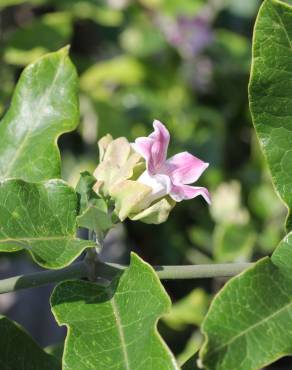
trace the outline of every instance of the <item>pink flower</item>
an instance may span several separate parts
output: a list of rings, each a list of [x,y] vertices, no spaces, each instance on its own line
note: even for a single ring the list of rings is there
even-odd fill
[[[132,145],[134,150],[140,154],[146,160],[146,169],[143,174],[139,177],[137,181],[153,188],[149,201],[151,202],[167,195],[177,202],[188,199],[194,198],[200,194],[210,205],[210,195],[207,189],[203,187],[198,187],[188,185],[197,181],[209,164],[204,162],[187,152],[179,153],[166,160],[168,146],[170,138],[169,132],[163,124],[156,119],[153,123],[154,131],[147,137],[141,137],[136,139]]]

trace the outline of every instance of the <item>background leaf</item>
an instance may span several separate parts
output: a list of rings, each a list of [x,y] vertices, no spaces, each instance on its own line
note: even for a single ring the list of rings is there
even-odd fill
[[[276,190],[289,209],[290,215],[287,221],[287,229],[292,230],[291,210],[292,206],[292,150],[291,146],[292,138],[292,56],[292,7],[277,0],[266,0],[262,6],[257,19],[254,35],[253,50],[253,63],[250,82],[249,93],[250,106],[254,124],[271,172]]]
[[[37,184],[27,183],[22,180],[6,180],[0,184],[0,251],[13,252],[24,249],[29,251],[36,262],[40,265],[47,268],[61,268],[69,264],[86,248],[95,245],[92,242],[75,238],[76,229],[77,197],[73,189],[60,180],[52,180],[42,184]]]
[[[0,339],[0,359],[1,369],[6,370],[40,370],[38,369],[47,370],[60,370],[61,366],[55,357],[48,354],[39,347],[34,341],[19,325],[3,316],[0,316],[0,330],[1,334]]]
[[[225,223],[227,224],[219,224],[217,225],[213,235],[214,251],[214,257],[217,262],[236,262],[249,260],[252,254],[252,249],[254,245],[255,239],[255,233],[250,225],[232,224]]]
[[[158,334],[156,327],[157,321],[170,307],[170,301],[159,280],[151,267],[134,254],[132,254],[130,266],[123,274],[115,278],[109,287],[102,287],[90,282],[80,281],[69,281],[59,284],[55,289],[51,298],[52,310],[59,325],[65,325],[69,328],[65,348],[63,360],[63,368],[69,370],[80,370],[91,369],[102,370],[111,368],[116,370],[129,369],[178,369],[173,357]]]
[[[68,57],[68,47],[57,52],[46,55],[27,67],[22,74],[15,90],[10,108],[0,124],[0,180],[16,177],[29,181],[36,182],[60,176],[60,155],[56,143],[58,136],[62,133],[73,130],[77,125],[79,119],[77,90],[78,82],[75,69]]]
[[[174,329],[181,330],[185,325],[191,324],[199,326],[203,320],[208,308],[209,303],[209,299],[208,295],[203,289],[197,288],[180,300],[172,305],[172,307],[169,313],[163,317],[164,322],[169,326]]]
[[[69,42],[72,31],[71,20],[70,14],[61,12],[57,13],[47,14],[28,25],[19,29],[12,33],[7,42],[3,57],[6,62],[10,64],[21,65],[26,65],[33,62],[36,58],[40,57],[47,52],[57,50],[61,47],[66,45]]]
[[[183,370],[199,370],[199,367],[197,365],[198,355],[196,354],[192,356],[188,361],[183,364],[182,369]]]
[[[253,267],[229,281],[214,300],[202,326],[202,330],[206,337],[205,343],[201,351],[201,358],[206,369],[219,370],[231,369],[246,370],[259,369],[281,357],[292,353],[292,323],[291,319],[292,313],[292,232],[280,244],[271,258],[265,258],[256,263]]]

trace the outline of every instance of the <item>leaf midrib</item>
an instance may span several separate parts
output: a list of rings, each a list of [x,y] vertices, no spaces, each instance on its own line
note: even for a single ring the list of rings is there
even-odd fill
[[[116,323],[121,343],[121,347],[124,359],[125,367],[126,365],[126,370],[131,370],[129,360],[127,351],[126,347],[127,347],[125,338],[122,325],[120,318],[120,314],[119,309],[116,303],[114,294],[110,300],[110,301],[114,314],[114,315],[116,319]]]

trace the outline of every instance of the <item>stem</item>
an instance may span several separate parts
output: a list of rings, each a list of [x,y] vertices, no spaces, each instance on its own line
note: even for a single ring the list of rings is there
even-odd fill
[[[94,231],[89,231],[89,240],[91,240],[95,242],[97,247],[93,248],[88,248],[86,254],[84,262],[85,262],[87,269],[87,276],[89,280],[93,282],[97,280],[98,274],[97,268],[99,259],[97,248],[101,249],[103,244],[103,239],[102,237],[97,235]]]
[[[16,276],[6,279],[0,281],[0,294],[19,290],[23,289],[36,287],[71,279],[83,278],[87,276],[88,272],[88,268],[85,262],[78,262],[62,270],[52,270],[23,275]],[[252,263],[232,263],[228,264],[211,264],[197,265],[175,266],[153,266],[157,274],[160,279],[192,279],[203,278],[224,277],[228,277],[236,275],[254,264]],[[118,272],[128,267],[120,264],[96,262],[96,268],[99,277],[109,278]]]

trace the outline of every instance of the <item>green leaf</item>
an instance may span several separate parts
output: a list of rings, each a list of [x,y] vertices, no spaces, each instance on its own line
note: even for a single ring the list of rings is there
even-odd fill
[[[197,353],[193,355],[188,361],[184,363],[181,369],[184,370],[199,370],[199,367],[197,365],[198,358],[198,354]]]
[[[292,354],[292,319],[292,233],[290,233],[278,246],[271,258],[267,257],[259,261],[251,268],[229,281],[214,300],[202,326],[202,330],[206,337],[205,343],[200,353],[203,364],[207,370],[224,370],[228,369],[245,370],[259,369],[283,356]]]
[[[60,283],[55,289],[51,298],[52,310],[59,325],[67,325],[68,331],[63,360],[63,368],[67,370],[79,370],[92,369],[99,370],[110,369],[114,370],[131,369],[135,370],[158,369],[169,370],[178,368],[172,355],[157,332],[157,320],[170,309],[170,300],[163,288],[157,276],[151,267],[134,254],[132,254],[129,268],[115,278],[108,287],[103,287],[96,284],[84,281],[69,281]]]
[[[111,219],[106,201],[98,196],[93,190],[93,187],[96,182],[95,177],[90,174],[90,173],[86,171],[81,173],[81,176],[76,188],[76,191],[79,196],[80,206],[80,214],[77,218],[77,222],[78,226],[88,228],[86,229],[92,230],[98,233],[108,230],[114,226],[114,225]]]
[[[78,226],[83,227],[96,232],[97,233],[104,232],[112,228],[114,225],[108,212],[108,208],[106,202],[102,199],[98,199],[96,200],[92,200],[87,209],[83,213],[83,214],[77,217],[77,222]]]
[[[291,215],[292,201],[292,150],[291,146],[292,138],[292,56],[292,7],[282,2],[275,0],[266,0],[260,9],[255,28],[253,48],[253,60],[249,92],[250,107],[255,127],[264,153],[268,163],[276,190],[281,198],[287,206],[290,214],[286,225],[288,230],[292,230],[292,219]]]
[[[57,343],[52,345],[47,346],[45,349],[45,351],[49,354],[53,356],[61,362],[62,360],[63,352],[64,348],[64,344],[62,341],[61,343]]]
[[[71,17],[70,13],[54,12],[56,13],[49,13],[28,24],[23,27],[19,28],[9,36],[4,49],[4,61],[10,64],[21,65],[26,65],[32,62],[39,57],[50,51],[56,50],[68,43],[72,32]]]
[[[171,310],[168,314],[163,317],[163,321],[169,326],[175,330],[179,330],[184,329],[185,326],[190,324],[199,326],[203,320],[208,308],[209,302],[209,298],[207,294],[203,289],[197,288],[192,291],[187,295],[172,306]]]
[[[127,56],[120,56],[109,60],[97,63],[91,67],[81,76],[80,83],[81,88],[95,99],[100,100],[106,100],[112,96],[114,91],[113,86],[130,86],[139,84],[143,80],[145,72],[142,64],[134,58]]]
[[[10,108],[0,124],[0,181],[12,177],[22,178],[27,181],[37,182],[61,176],[60,155],[56,142],[60,134],[73,130],[77,125],[79,117],[77,89],[78,83],[76,72],[68,56],[68,47],[57,52],[49,54],[41,58],[24,70],[17,85]]]
[[[0,184],[0,251],[5,252],[14,252],[24,249],[29,251],[35,261],[40,265],[47,268],[61,268],[70,264],[85,248],[95,246],[93,242],[78,239],[75,237],[76,231],[77,197],[73,189],[61,180],[52,180],[42,184],[36,184],[28,183],[22,180],[6,180]]]
[[[198,351],[202,344],[203,338],[203,337],[199,330],[195,330],[191,336],[187,341],[185,347],[181,353],[177,355],[177,360],[182,369],[183,370],[197,370],[198,368],[197,364],[199,355]]]
[[[1,0],[0,5],[0,11],[3,8],[20,4],[27,2],[27,0]],[[34,5],[39,5],[47,2],[47,0],[30,0],[30,3]]]
[[[251,225],[231,224],[217,224],[213,235],[214,249],[214,257],[217,262],[236,262],[249,260],[251,256],[256,237],[256,235]]]
[[[16,323],[3,316],[0,316],[0,359],[1,369],[6,370],[40,370],[38,369],[47,370],[61,370],[61,365],[56,358],[48,354],[40,348],[34,340]]]
[[[79,214],[81,214],[86,210],[92,199],[97,199],[98,197],[96,193],[95,191],[94,193],[93,187],[96,182],[96,178],[87,171],[85,171],[80,173],[80,178],[76,187],[76,191],[78,195],[79,199]]]

